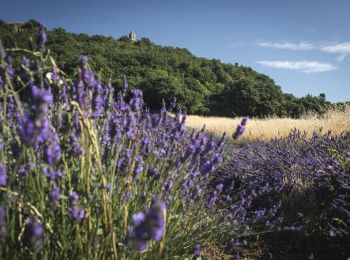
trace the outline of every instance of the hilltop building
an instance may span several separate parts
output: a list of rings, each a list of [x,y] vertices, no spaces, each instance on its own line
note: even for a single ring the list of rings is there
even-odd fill
[[[129,34],[129,38],[130,38],[132,42],[136,42],[137,38],[136,39],[136,34],[132,29],[131,32]]]

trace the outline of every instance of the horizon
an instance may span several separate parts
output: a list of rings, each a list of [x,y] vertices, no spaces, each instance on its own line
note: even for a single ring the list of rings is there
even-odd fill
[[[24,22],[31,19],[42,21],[49,30],[60,27],[69,32],[109,36],[117,39],[122,36],[128,35],[131,30],[135,31],[138,39],[145,37],[158,45],[185,48],[195,56],[219,60],[224,63],[237,64],[249,67],[272,78],[282,91],[300,97],[309,94],[317,96],[321,93],[325,93],[327,100],[333,102],[350,101],[350,93],[348,72],[350,68],[350,29],[346,26],[350,21],[347,11],[350,7],[350,3],[342,0],[332,2],[311,0],[305,2],[298,0],[285,5],[275,0],[269,0],[262,3],[254,0],[244,1],[232,1],[222,0],[215,3],[194,1],[188,3],[182,0],[176,2],[152,0],[146,3],[141,1],[77,1],[73,3],[64,0],[59,3],[34,0],[23,2],[16,0],[3,2],[0,12],[0,19],[9,22]],[[88,16],[95,19],[86,19]]]

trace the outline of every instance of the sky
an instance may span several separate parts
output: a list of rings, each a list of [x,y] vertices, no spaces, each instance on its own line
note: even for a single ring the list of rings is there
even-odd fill
[[[324,92],[329,102],[350,101],[350,0],[186,0],[124,0],[62,0],[58,1],[46,0],[0,0],[0,19],[10,22],[19,22],[33,19],[41,21],[50,29],[57,27],[65,28],[68,32],[106,35],[118,38],[129,33],[132,29],[137,33],[137,38],[146,37],[156,44],[160,45],[185,48],[197,56],[220,60],[225,63],[237,63],[244,66],[248,66],[259,72],[270,76],[283,91],[299,97],[309,94],[316,95]]]

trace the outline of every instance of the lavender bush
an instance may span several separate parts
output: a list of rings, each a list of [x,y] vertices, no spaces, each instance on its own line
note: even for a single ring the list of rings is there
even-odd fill
[[[220,198],[221,207],[225,208],[230,215],[236,218],[240,215],[246,225],[250,227],[246,235],[274,233],[272,241],[279,247],[283,246],[280,234],[289,237],[297,237],[293,243],[303,251],[317,256],[324,248],[333,249],[333,256],[343,257],[350,254],[348,245],[350,234],[350,188],[349,184],[350,178],[350,133],[345,133],[337,137],[315,133],[311,139],[306,138],[306,134],[294,129],[287,138],[276,139],[271,141],[254,141],[250,143],[241,144],[227,143],[224,151],[225,163],[214,177],[213,185],[223,182],[224,186]],[[238,246],[242,244],[242,240],[234,239],[232,246]],[[292,246],[290,241],[284,241]],[[298,233],[294,236],[290,232]],[[245,234],[240,233],[244,239]]]
[[[229,228],[231,223],[221,222],[214,206],[221,189],[220,184],[213,194],[208,194],[206,188],[212,175],[221,162],[224,138],[216,142],[204,134],[204,129],[196,133],[186,131],[184,126],[185,118],[178,109],[175,119],[168,118],[165,102],[159,114],[151,114],[143,105],[143,92],[137,89],[129,90],[126,78],[122,92],[114,94],[114,88],[107,82],[106,87],[90,69],[87,57],[82,56],[77,63],[76,77],[71,79],[58,67],[45,49],[46,37],[44,26],[40,24],[36,39],[36,50],[10,49],[5,50],[0,43],[0,249],[0,258],[88,258],[103,259],[136,258],[143,257],[153,259],[165,257],[200,255],[199,248],[224,236],[235,236],[234,231]],[[127,99],[127,93],[131,93],[131,98]]]

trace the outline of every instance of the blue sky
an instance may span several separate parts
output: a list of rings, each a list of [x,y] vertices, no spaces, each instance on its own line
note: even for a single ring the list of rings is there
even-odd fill
[[[0,19],[10,22],[34,19],[43,21],[48,28],[62,27],[71,32],[106,35],[118,38],[129,33],[131,29],[135,30],[138,38],[147,37],[156,44],[186,48],[197,56],[219,59],[226,63],[238,63],[252,68],[271,77],[284,91],[300,97],[309,93],[313,95],[324,93],[329,101],[350,101],[350,1],[346,0],[224,0],[179,0],[175,1],[163,0],[83,0],[63,0],[57,1],[45,0],[1,0]]]

